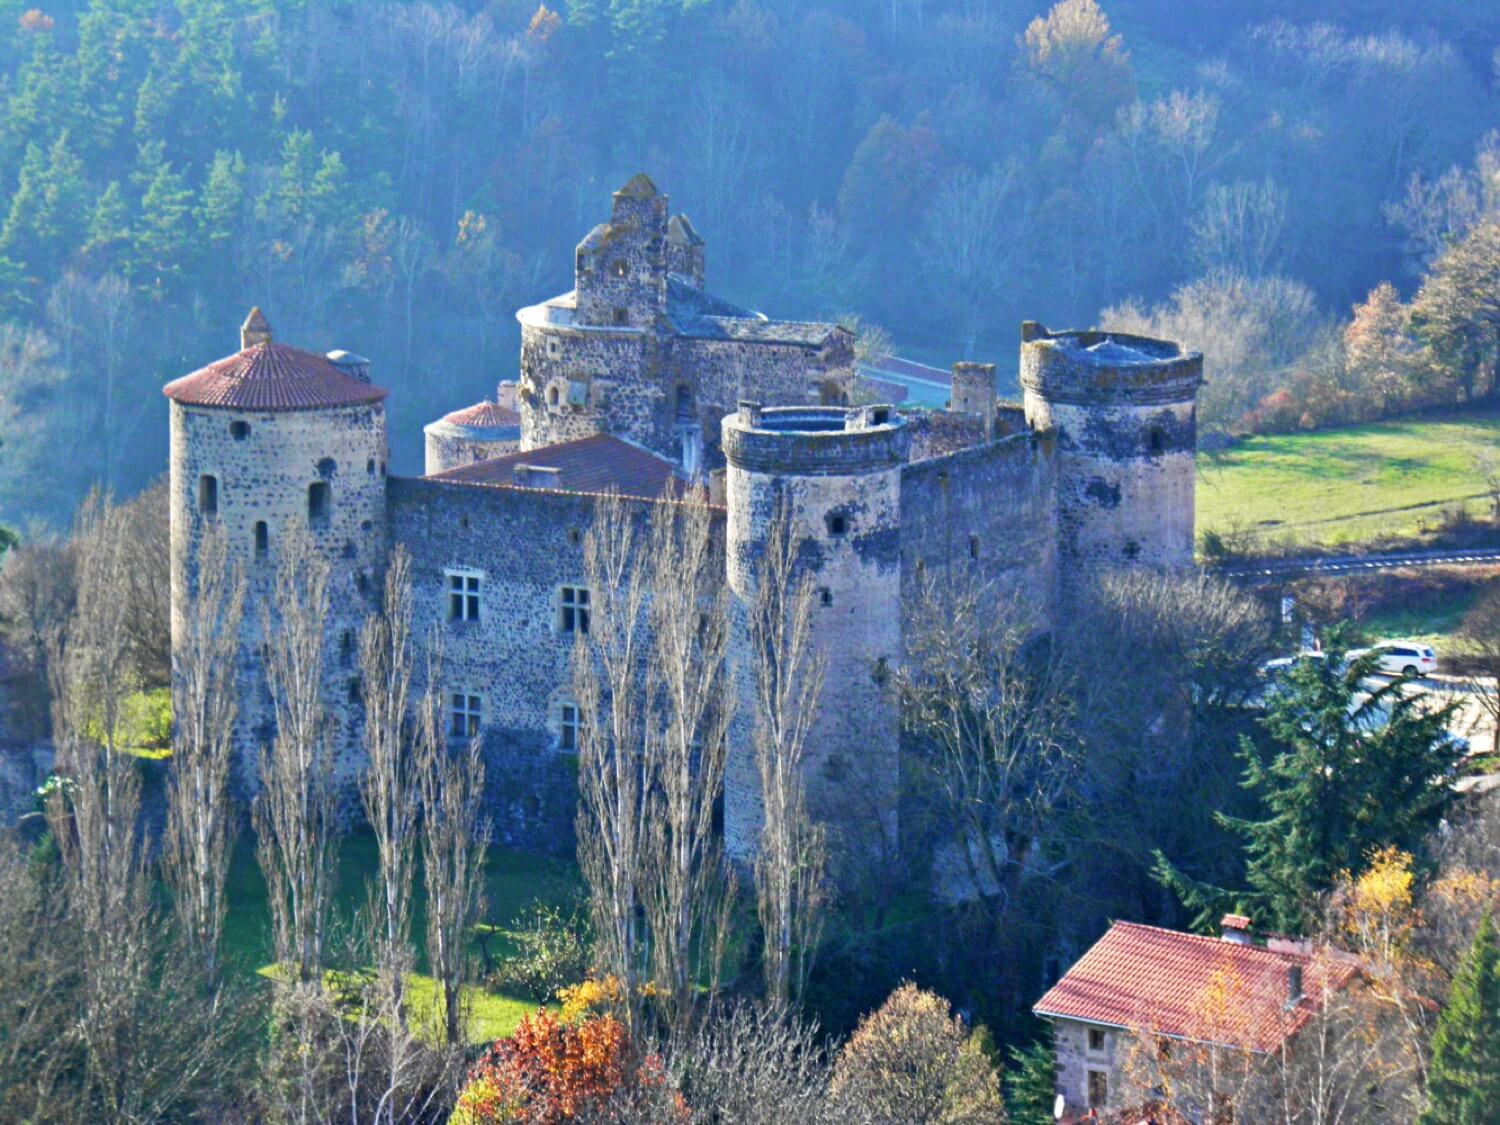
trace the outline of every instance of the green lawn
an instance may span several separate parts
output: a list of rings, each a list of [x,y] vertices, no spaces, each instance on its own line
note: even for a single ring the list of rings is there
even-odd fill
[[[1263,543],[1284,540],[1309,546],[1334,546],[1391,537],[1410,537],[1438,524],[1443,508],[1464,504],[1475,516],[1487,511],[1484,480],[1475,467],[1475,455],[1484,450],[1500,451],[1500,410],[1488,406],[1485,410],[1300,434],[1253,437],[1223,451],[1198,456],[1197,523],[1200,536],[1206,531],[1241,535]]]
[[[486,868],[487,919],[500,931],[507,929],[524,908],[537,900],[566,902],[580,885],[577,869],[571,861],[491,848]],[[271,926],[264,885],[251,848],[244,839],[232,862],[228,888],[230,906],[225,925],[225,954],[241,973],[265,976],[271,968]],[[337,923],[345,926],[365,900],[366,884],[378,867],[373,838],[364,833],[345,838],[340,849],[339,891],[336,906]],[[485,1042],[510,1033],[521,1017],[538,1007],[530,997],[475,988],[470,995],[471,1011],[470,1035],[474,1042]],[[434,985],[421,960],[409,982],[409,994],[417,1016],[433,1003]],[[413,924],[413,939],[420,952],[425,921],[425,897],[421,891],[419,873]],[[489,953],[496,957],[510,951],[502,932],[488,940]],[[473,953],[481,955],[477,941]]]

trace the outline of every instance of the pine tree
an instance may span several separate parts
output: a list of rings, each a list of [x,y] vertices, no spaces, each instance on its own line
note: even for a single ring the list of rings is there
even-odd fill
[[[1004,1077],[1006,1111],[1010,1125],[1052,1125],[1055,1096],[1055,1068],[1054,1047],[1045,1035],[1023,1048],[1011,1047],[1010,1052],[1010,1065]]]
[[[127,270],[138,283],[154,285],[158,293],[181,276],[183,263],[192,235],[190,217],[192,192],[185,186],[182,176],[172,171],[170,164],[164,162],[158,168],[142,200],[140,216],[135,230],[133,259]]]
[[[243,193],[243,180],[246,169],[244,159],[238,152],[232,153],[221,150],[216,152],[200,192],[199,201],[193,212],[201,245],[205,252],[216,251],[228,244],[234,233]]]
[[[1432,1043],[1432,1059],[1427,1082],[1428,1104],[1417,1125],[1483,1125],[1494,1122],[1500,1112],[1500,951],[1492,916],[1486,915],[1454,978],[1448,1001],[1439,1017]]]
[[[111,181],[94,205],[85,250],[89,255],[110,265],[130,238],[130,226],[128,213],[122,190],[118,181]]]
[[[1242,785],[1259,799],[1260,819],[1215,816],[1223,826],[1245,838],[1245,887],[1238,892],[1195,883],[1158,854],[1156,875],[1196,912],[1195,927],[1210,927],[1226,908],[1250,912],[1261,925],[1301,933],[1311,922],[1317,899],[1344,872],[1360,872],[1371,854],[1385,846],[1415,852],[1454,796],[1446,783],[1463,751],[1445,734],[1452,707],[1423,712],[1419,698],[1398,681],[1366,691],[1376,660],[1372,654],[1346,664],[1336,642],[1324,659],[1299,661],[1269,694],[1261,723],[1266,746],[1243,738],[1240,753],[1245,769]]]

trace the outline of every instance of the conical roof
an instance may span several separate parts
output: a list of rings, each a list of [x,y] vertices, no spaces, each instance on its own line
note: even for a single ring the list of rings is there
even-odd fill
[[[179,403],[206,407],[263,411],[298,411],[383,401],[388,391],[350,375],[321,354],[276,343],[266,319],[256,307],[241,327],[243,349],[165,385],[162,393]]]

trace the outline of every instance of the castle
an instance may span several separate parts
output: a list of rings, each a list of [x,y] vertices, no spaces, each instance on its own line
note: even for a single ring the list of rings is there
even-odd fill
[[[357,632],[379,600],[384,562],[397,543],[412,555],[414,626],[441,628],[447,730],[453,738],[482,738],[495,839],[531,847],[571,848],[579,709],[570,692],[570,653],[591,612],[581,546],[600,494],[615,492],[631,506],[706,502],[724,538],[730,595],[742,601],[755,590],[770,513],[783,505],[817,588],[811,634],[826,661],[824,693],[810,740],[809,803],[820,816],[858,798],[888,823],[896,811],[900,720],[885,682],[902,657],[902,609],[923,576],[962,568],[1022,596],[1045,629],[1098,572],[1118,566],[1190,566],[1193,548],[1195,409],[1202,357],[1161,341],[1105,332],[1049,332],[1031,321],[1021,327],[1021,404],[998,402],[993,365],[956,363],[948,410],[921,411],[864,403],[851,333],[836,325],[771,320],[706,291],[704,241],[643,174],[614,193],[612,215],[577,245],[573,291],[521,310],[520,379],[501,383],[496,396],[427,425],[425,476],[388,476],[384,398],[363,358],[343,351],[316,354],[279,343],[258,310],[243,324],[239,351],[169,385],[173,633],[180,638],[191,605],[198,545],[207,527],[219,526],[250,583],[241,647],[244,670],[235,736],[244,784],[252,785],[254,753],[272,734],[272,711],[255,654],[285,529],[305,527],[331,569],[323,696],[335,713],[337,768],[348,779],[360,768]],[[730,747],[723,824],[729,854],[744,859],[756,844],[759,783],[743,737]]]

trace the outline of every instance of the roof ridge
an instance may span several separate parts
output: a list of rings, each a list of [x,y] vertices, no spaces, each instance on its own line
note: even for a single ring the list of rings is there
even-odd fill
[[[1221,937],[1215,937],[1143,923],[1119,920],[1112,920],[1111,928],[1122,927],[1164,934],[1180,940],[1185,940],[1228,949],[1263,954],[1273,958],[1284,960],[1289,959],[1312,960],[1312,955],[1270,949],[1264,946],[1227,940]]]

